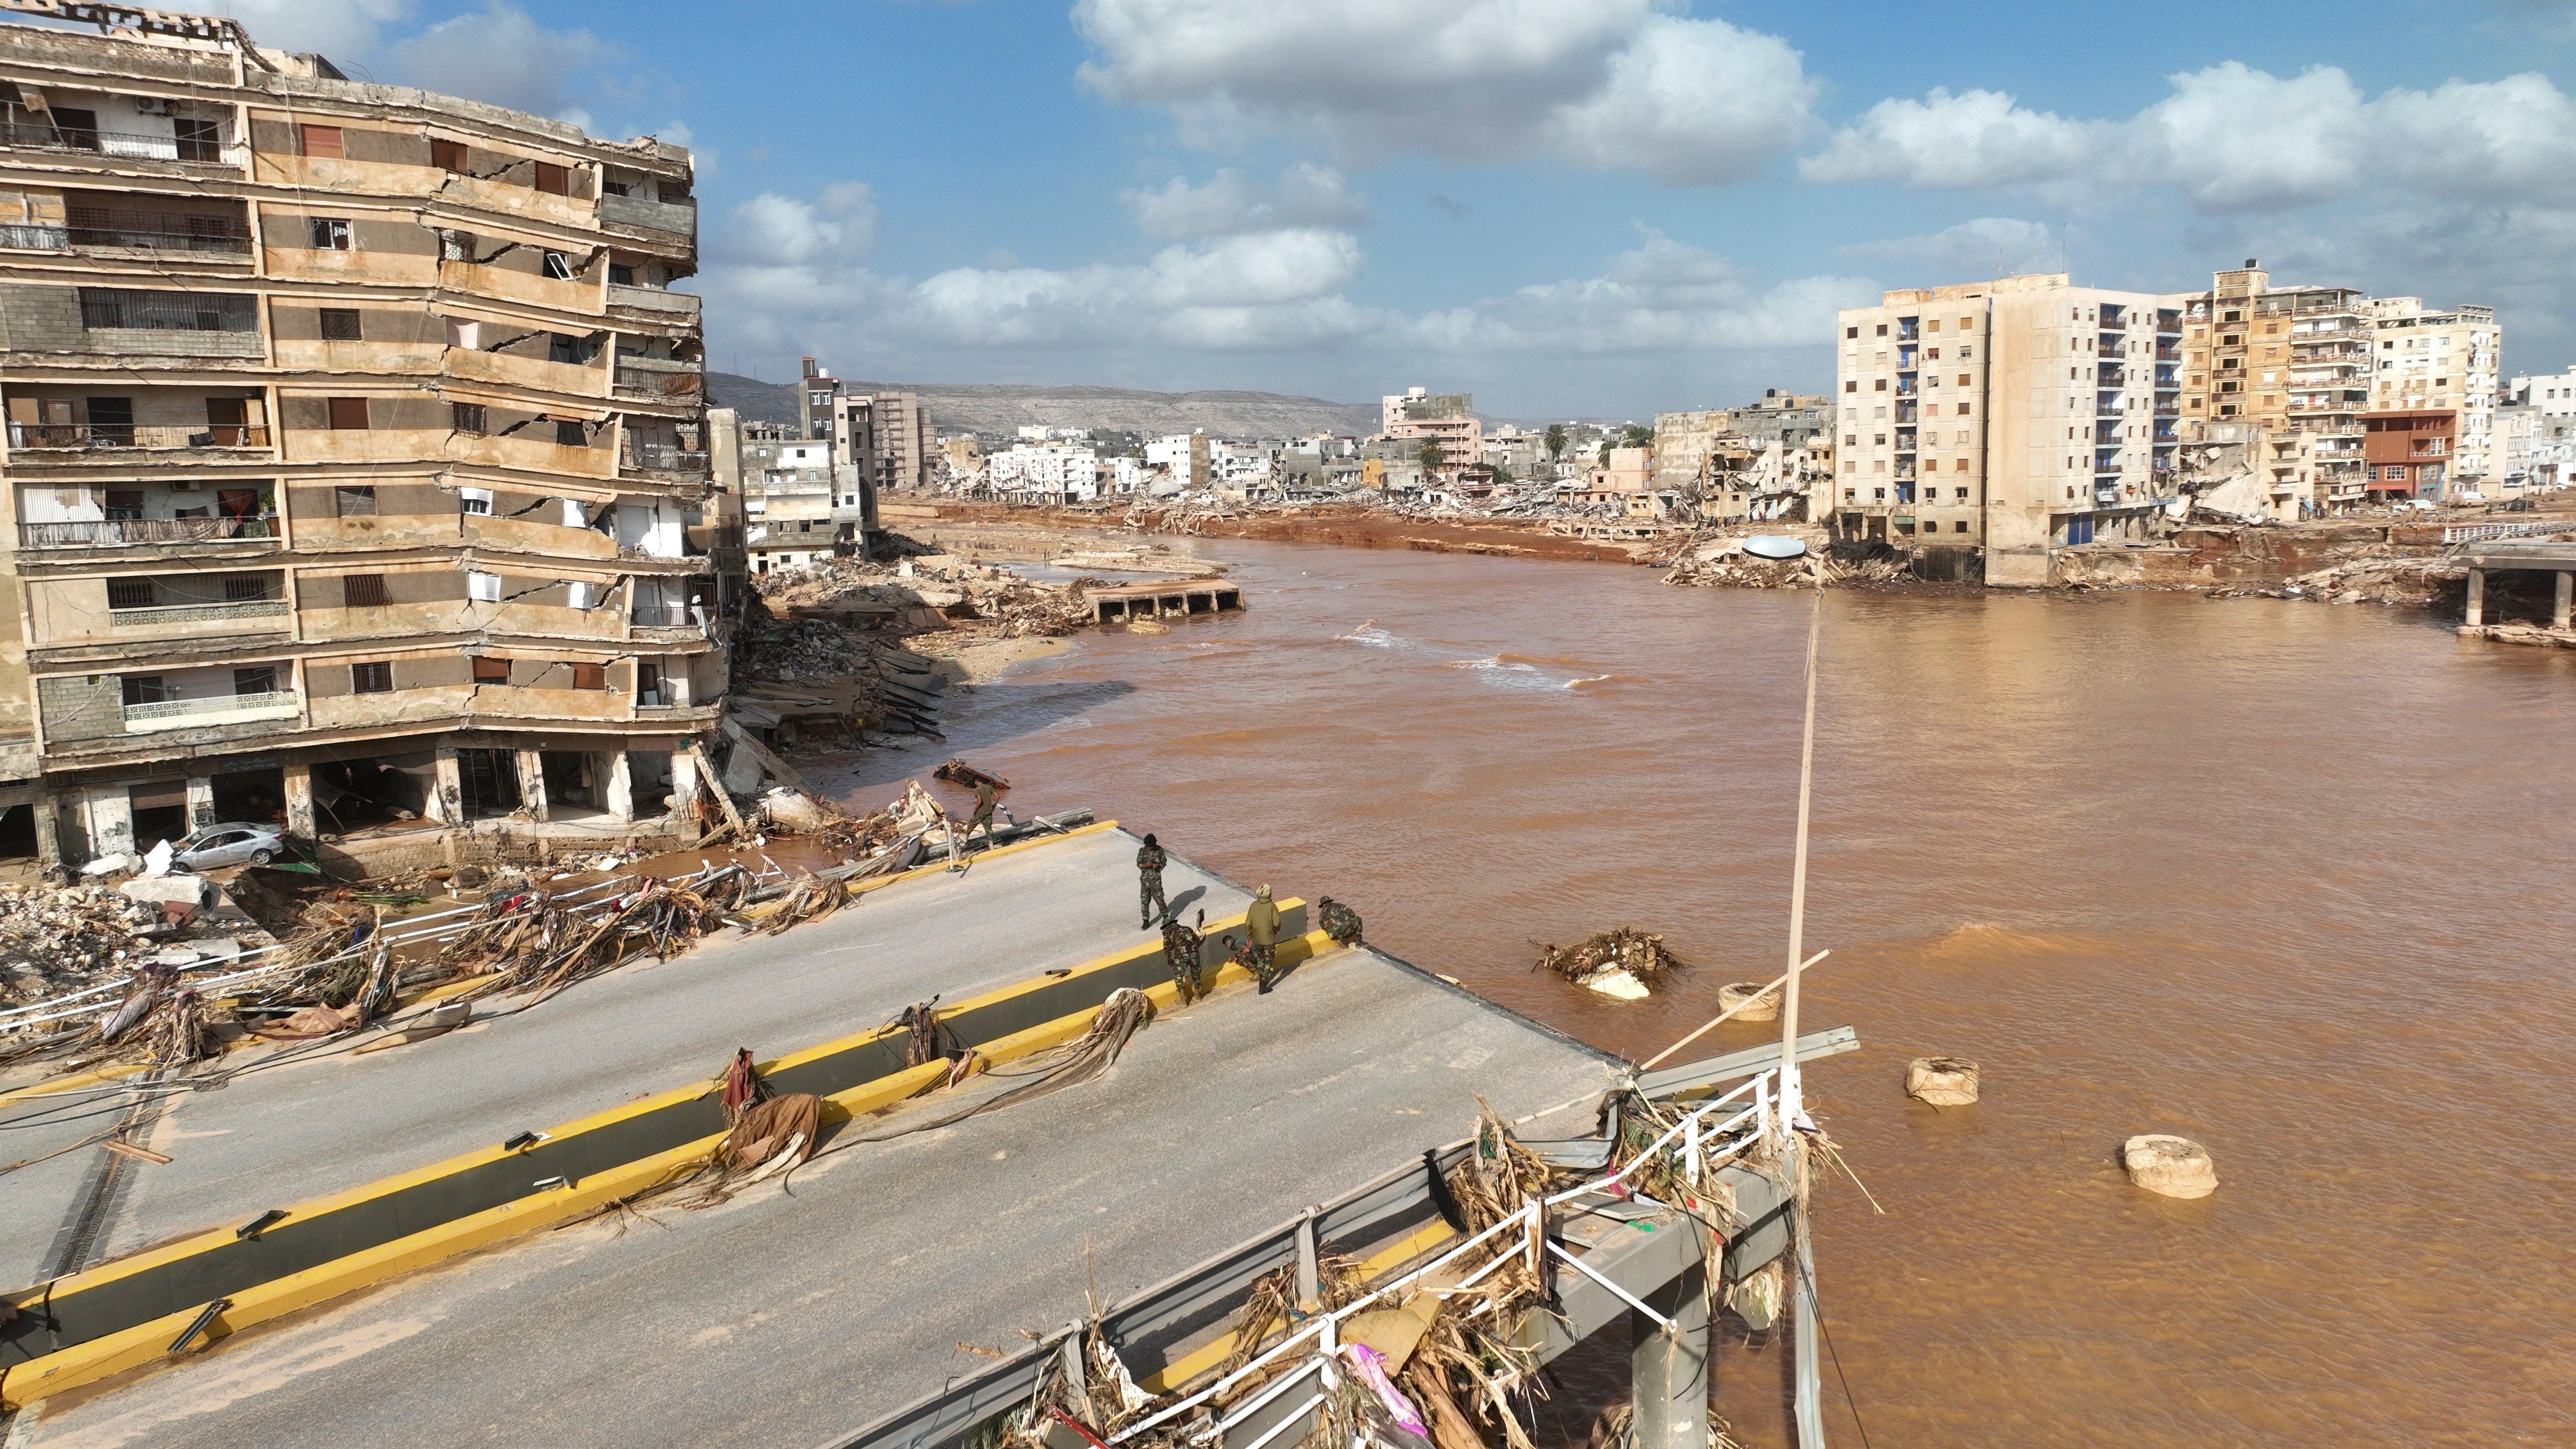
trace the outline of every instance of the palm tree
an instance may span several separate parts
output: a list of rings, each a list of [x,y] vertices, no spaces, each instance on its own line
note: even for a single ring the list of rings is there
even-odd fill
[[[1567,431],[1563,423],[1552,423],[1547,429],[1544,435],[1544,443],[1552,461],[1561,457],[1567,445]]]

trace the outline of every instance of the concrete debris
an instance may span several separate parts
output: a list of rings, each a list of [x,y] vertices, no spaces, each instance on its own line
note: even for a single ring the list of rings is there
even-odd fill
[[[111,888],[92,886],[53,887],[0,885],[0,978],[0,1002],[26,1002],[90,987],[126,974],[134,962],[158,946],[143,939],[163,921],[159,909]]]
[[[2164,1134],[2143,1134],[2126,1139],[2122,1153],[2123,1165],[2134,1184],[2167,1197],[2195,1199],[2211,1195],[2219,1184],[2211,1156],[2202,1145],[2182,1137]]]
[[[1979,1099],[1980,1069],[1975,1061],[1961,1058],[1934,1057],[1911,1059],[1906,1078],[1906,1094],[1936,1107],[1974,1104]]]

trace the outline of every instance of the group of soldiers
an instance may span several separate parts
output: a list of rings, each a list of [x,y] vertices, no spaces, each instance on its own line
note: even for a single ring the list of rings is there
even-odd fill
[[[1199,930],[1180,921],[1168,902],[1162,875],[1169,861],[1154,834],[1147,834],[1135,860],[1140,874],[1140,929],[1150,929],[1160,918],[1165,959],[1185,1005],[1210,993],[1213,977],[1204,970],[1203,938]],[[1242,967],[1257,979],[1259,994],[1271,993],[1281,973],[1276,963],[1280,915],[1269,884],[1261,884],[1247,910],[1243,939],[1221,937],[1229,950],[1228,963]],[[1355,912],[1328,897],[1319,902],[1322,929],[1337,942],[1347,945],[1359,940],[1361,923]],[[1204,925],[1205,911],[1198,912],[1197,924]]]

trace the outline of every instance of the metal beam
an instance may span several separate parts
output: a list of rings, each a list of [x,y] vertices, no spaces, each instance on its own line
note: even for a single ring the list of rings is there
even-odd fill
[[[1761,1074],[1777,1065],[1781,1054],[1775,1045],[1742,1050],[1640,1075],[1637,1088],[1648,1098],[1659,1100]],[[1797,1058],[1802,1063],[1860,1049],[1856,1028],[1840,1026],[1799,1036]]]

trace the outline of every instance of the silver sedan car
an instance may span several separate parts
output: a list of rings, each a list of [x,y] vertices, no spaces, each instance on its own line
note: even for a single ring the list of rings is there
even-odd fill
[[[246,823],[212,824],[193,833],[174,846],[173,865],[195,871],[246,863],[264,865],[287,853],[283,827]]]

